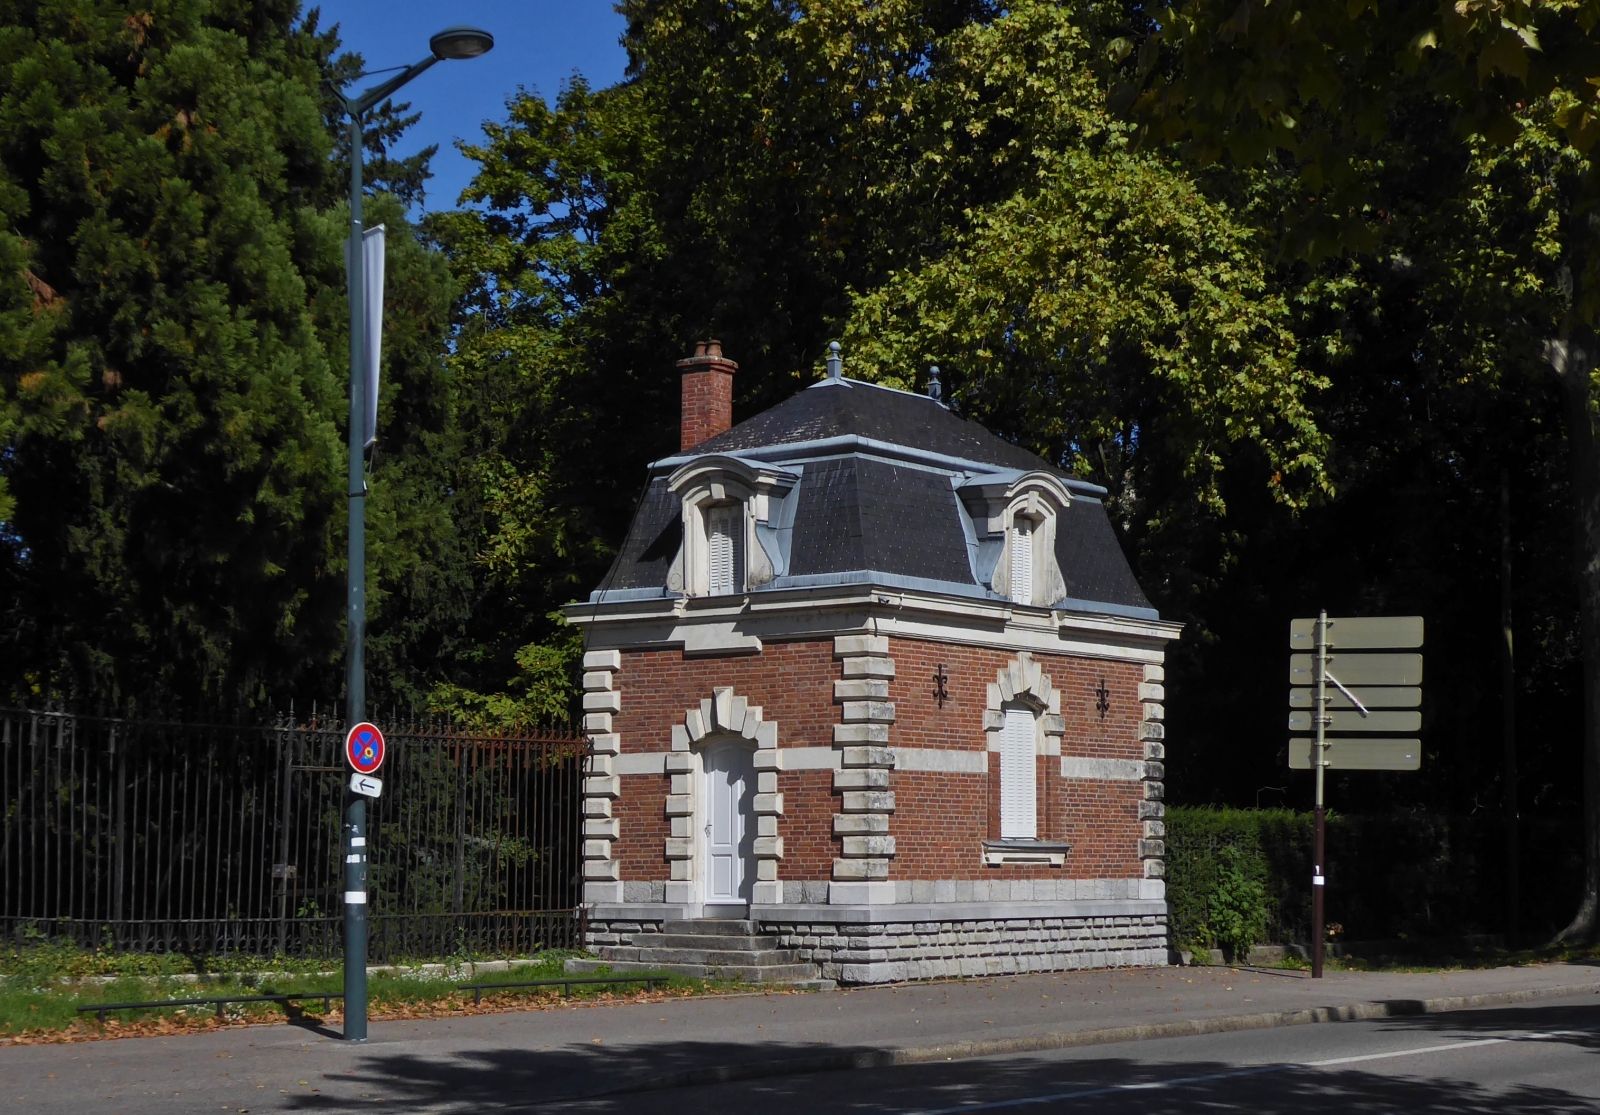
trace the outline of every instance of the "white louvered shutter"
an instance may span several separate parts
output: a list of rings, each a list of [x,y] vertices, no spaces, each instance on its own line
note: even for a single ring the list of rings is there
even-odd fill
[[[1010,543],[1010,597],[1012,601],[1025,604],[1031,603],[1033,598],[1033,523],[1029,519],[1018,517],[1014,521]]]
[[[707,517],[708,547],[708,593],[712,595],[730,594],[742,590],[742,513],[739,505],[721,505],[709,509]]]
[[[1037,838],[1036,807],[1036,763],[1035,716],[1028,709],[1007,709],[1001,733],[1000,777],[1001,781],[1001,838],[1031,840]]]

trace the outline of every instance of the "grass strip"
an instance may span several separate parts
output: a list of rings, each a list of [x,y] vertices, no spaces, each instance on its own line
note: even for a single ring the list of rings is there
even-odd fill
[[[89,1040],[102,1037],[140,1036],[209,1030],[229,1025],[290,1021],[337,1027],[342,1017],[337,1001],[325,1015],[319,1003],[229,1003],[220,1017],[211,1005],[140,1008],[112,1012],[103,1026],[92,1013],[80,1014],[77,1007],[106,1002],[129,1002],[224,995],[301,994],[342,991],[342,974],[334,973],[258,980],[230,975],[208,979],[202,984],[166,977],[124,976],[110,981],[58,980],[30,986],[13,979],[0,986],[0,1040],[10,1043]],[[495,989],[492,985],[563,976],[564,953],[505,972],[478,972],[470,982],[485,984],[480,1005],[473,1004],[473,992],[456,988],[465,976],[424,976],[376,973],[368,979],[370,1019],[386,1020],[544,1008],[573,1003],[677,998],[747,989],[744,984],[663,974],[653,993],[631,983],[574,985],[566,998],[560,987]]]

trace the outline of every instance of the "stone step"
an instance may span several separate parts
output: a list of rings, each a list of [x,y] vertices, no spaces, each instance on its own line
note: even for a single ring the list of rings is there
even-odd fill
[[[648,963],[712,965],[762,965],[795,963],[799,959],[792,950],[748,950],[701,948],[641,948],[637,946],[602,946],[595,950],[602,960]]]
[[[724,979],[760,983],[802,984],[819,988],[828,981],[820,981],[816,965],[808,963],[793,963],[762,965],[712,965],[681,963],[651,963],[632,961],[609,961],[577,958],[565,961],[565,970],[571,974],[592,974],[603,968],[617,975],[658,972],[707,979]]]
[[[750,920],[722,919],[697,919],[693,920],[669,920],[664,922],[661,930],[662,934],[684,934],[728,936],[748,936],[756,933],[757,923]]]
[[[770,950],[778,947],[779,938],[775,935],[754,935],[742,937],[722,935],[691,933],[671,933],[651,934],[642,933],[634,935],[633,942],[638,947],[663,948],[701,948],[757,950]]]

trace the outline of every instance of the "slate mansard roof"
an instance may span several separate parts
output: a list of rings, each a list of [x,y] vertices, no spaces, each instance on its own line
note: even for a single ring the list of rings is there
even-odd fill
[[[1158,619],[1139,586],[1115,536],[1101,500],[1105,489],[1069,477],[1032,453],[953,413],[931,398],[855,380],[827,380],[689,450],[653,463],[649,484],[615,563],[590,602],[669,596],[668,573],[682,541],[681,503],[668,488],[668,477],[684,464],[709,455],[731,456],[752,464],[775,465],[799,476],[799,481],[756,533],[774,564],[775,579],[751,592],[851,584],[922,590],[968,597],[1000,599],[978,576],[984,565],[983,544],[955,488],[970,477],[1046,472],[1062,480],[1073,499],[1056,526],[1056,556],[1068,593],[1054,608]]]

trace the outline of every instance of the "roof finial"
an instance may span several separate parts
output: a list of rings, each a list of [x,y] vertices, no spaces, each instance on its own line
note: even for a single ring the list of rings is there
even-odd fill
[[[830,381],[840,381],[842,374],[841,345],[837,340],[829,344],[829,355],[827,359],[827,376]]]
[[[942,402],[942,387],[940,381],[940,368],[936,365],[930,365],[930,377],[928,389],[928,397],[936,402]]]

